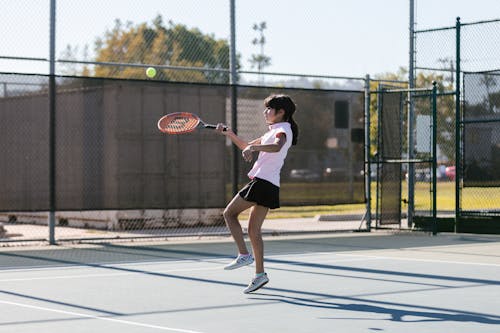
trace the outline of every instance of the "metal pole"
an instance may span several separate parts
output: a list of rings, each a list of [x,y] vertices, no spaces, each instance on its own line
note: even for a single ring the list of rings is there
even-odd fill
[[[371,174],[370,151],[370,77],[367,73],[365,81],[365,184],[366,206],[366,223],[367,231],[371,231]]]
[[[382,120],[383,114],[382,110],[383,96],[383,88],[377,91],[377,126],[378,130],[377,135],[377,151],[375,156],[376,170],[376,214],[375,216],[377,229],[380,225],[381,214],[380,203],[381,190],[380,186],[381,168],[380,168],[382,156],[383,153],[381,144],[382,128]]]
[[[456,22],[456,83],[455,90],[456,88],[455,105],[456,112],[455,125],[455,198],[455,232],[459,231],[458,227],[460,216],[460,196],[461,162],[461,112],[460,108],[461,104],[460,99],[460,91],[461,79],[460,75],[461,67],[460,48],[461,50],[460,42],[461,26],[460,17],[457,17]]]
[[[432,91],[432,214],[433,222],[432,231],[433,235],[436,235],[438,230],[437,223],[437,192],[437,83],[438,82],[434,81]]]
[[[238,128],[237,119],[237,79],[236,56],[236,41],[235,18],[235,0],[230,0],[230,76],[231,98],[231,124],[232,128],[236,133]],[[238,192],[239,174],[239,153],[238,148],[233,144],[232,163],[233,168],[232,177],[232,192],[234,196]]]
[[[413,94],[411,89],[415,88],[414,70],[415,58],[415,37],[414,24],[415,26],[414,17],[414,0],[410,0],[410,7],[409,40],[409,86],[410,90],[408,96],[408,134],[407,132],[408,140],[408,159],[411,160],[415,158],[414,145],[414,113]],[[408,196],[407,219],[408,228],[412,228],[414,211],[414,191],[415,169],[413,163],[408,163]]]
[[[56,13],[56,0],[50,0],[50,35],[49,82],[49,219],[48,223],[49,229],[49,245],[55,245],[55,228],[56,194],[56,155],[55,128],[56,123],[55,119],[56,103],[56,93],[55,70],[55,37],[56,31],[55,27]]]

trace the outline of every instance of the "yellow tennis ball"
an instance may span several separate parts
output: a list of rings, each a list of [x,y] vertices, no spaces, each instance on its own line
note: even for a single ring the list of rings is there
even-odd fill
[[[146,71],[146,75],[150,78],[152,78],[156,76],[156,69],[152,67],[148,67]]]

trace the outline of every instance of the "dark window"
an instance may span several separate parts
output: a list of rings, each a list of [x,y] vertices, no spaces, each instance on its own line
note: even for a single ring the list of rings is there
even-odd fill
[[[345,128],[345,129],[349,127],[349,115],[348,108],[349,110],[349,105],[347,101],[336,101],[335,104],[335,111],[334,124],[335,128]]]
[[[355,128],[351,129],[351,142],[356,143],[363,143],[364,141],[364,129],[360,128]]]

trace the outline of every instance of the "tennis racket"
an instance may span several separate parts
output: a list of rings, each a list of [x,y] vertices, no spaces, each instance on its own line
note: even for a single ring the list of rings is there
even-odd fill
[[[175,113],[168,114],[160,118],[157,124],[159,130],[164,133],[171,134],[180,134],[189,133],[194,131],[200,128],[215,129],[217,125],[208,124],[204,123],[198,116],[192,113],[184,112],[179,112]],[[226,129],[224,127],[224,132]]]

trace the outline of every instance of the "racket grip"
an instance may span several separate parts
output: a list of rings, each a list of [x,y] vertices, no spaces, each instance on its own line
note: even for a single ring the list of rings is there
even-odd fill
[[[216,129],[217,126],[215,125],[207,124],[206,123],[205,128],[212,129]],[[225,127],[224,126],[223,131],[227,131],[227,127]]]

